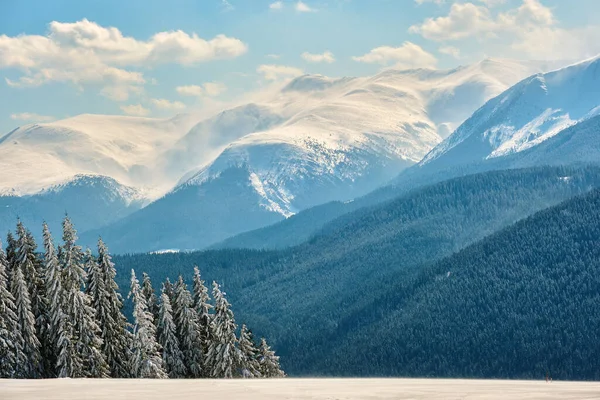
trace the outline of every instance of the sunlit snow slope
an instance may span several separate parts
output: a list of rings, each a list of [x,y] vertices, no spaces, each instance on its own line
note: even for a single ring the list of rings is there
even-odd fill
[[[462,125],[449,137],[426,156],[420,165],[438,169],[470,164],[514,155],[535,147],[553,137],[559,136],[573,126],[600,114],[600,58],[590,60],[548,73],[535,75],[526,79],[487,103]]]

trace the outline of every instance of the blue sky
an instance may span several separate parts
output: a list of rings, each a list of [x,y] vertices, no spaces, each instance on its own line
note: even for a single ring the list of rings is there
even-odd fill
[[[0,4],[0,134],[27,123],[48,121],[84,113],[98,113],[166,117],[180,112],[217,108],[245,95],[282,82],[302,73],[318,73],[331,76],[356,76],[373,74],[384,68],[447,68],[478,61],[485,57],[503,57],[525,59],[584,59],[600,53],[600,5],[597,0],[481,0],[462,1],[442,0],[316,0],[295,1],[225,0],[87,0],[2,0]]]

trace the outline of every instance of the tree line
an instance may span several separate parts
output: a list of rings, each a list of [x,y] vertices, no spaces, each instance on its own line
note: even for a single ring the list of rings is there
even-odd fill
[[[31,232],[18,220],[15,234],[8,232],[6,252],[0,242],[0,378],[34,379],[39,378],[269,378],[284,376],[279,360],[264,338],[257,345],[250,330],[243,324],[239,330],[226,295],[215,281],[212,285],[212,302],[198,267],[194,268],[191,292],[181,274],[175,283],[165,280],[158,297],[148,275],[143,273],[141,283],[132,269],[128,296],[133,302],[133,317],[130,323],[123,313],[123,300],[116,282],[116,269],[105,243],[99,238],[96,255],[77,244],[77,233],[70,219],[65,217],[62,224],[62,244],[56,247],[47,224],[43,223],[43,253],[37,253],[37,245]]]

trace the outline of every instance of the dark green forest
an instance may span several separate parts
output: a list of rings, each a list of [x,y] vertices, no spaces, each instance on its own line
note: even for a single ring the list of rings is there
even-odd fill
[[[385,336],[392,341],[399,333],[386,331],[377,325],[398,308],[398,304],[413,298],[417,285],[434,262],[459,251],[469,245],[536,212],[600,186],[600,170],[592,167],[547,167],[541,168],[489,172],[455,179],[419,189],[391,201],[343,215],[324,226],[318,234],[299,246],[276,251],[242,250],[217,250],[191,253],[130,255],[114,257],[120,272],[133,268],[147,271],[155,282],[179,275],[181,266],[199,265],[207,279],[220,281],[232,299],[238,319],[260,329],[257,335],[267,335],[282,358],[282,366],[292,375],[387,375],[497,376],[525,377],[534,372],[504,364],[494,371],[489,361],[471,364],[474,370],[444,368],[433,371],[428,367],[410,363],[399,366],[397,358],[383,356],[389,349],[379,347],[382,357],[350,351],[346,346],[359,346],[354,341],[367,340],[376,348]],[[372,325],[368,340],[363,330]],[[583,379],[590,375],[583,374],[570,376]],[[429,362],[436,364],[435,355]]]
[[[357,320],[357,328],[347,335],[342,333],[327,355],[315,364],[315,370],[326,371],[336,362],[335,369],[347,375],[378,374],[386,375],[509,378],[541,378],[547,371],[560,380],[574,379],[599,380],[600,373],[600,191],[596,190],[589,194],[536,214],[481,241],[448,258],[424,267],[409,280],[393,283],[373,306],[363,309],[364,313],[376,312],[380,317],[367,325]]]

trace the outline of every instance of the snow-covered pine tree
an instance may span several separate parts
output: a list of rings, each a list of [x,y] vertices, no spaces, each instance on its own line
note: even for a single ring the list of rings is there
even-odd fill
[[[44,221],[43,226],[44,265],[42,278],[46,289],[47,323],[47,348],[44,353],[47,377],[53,377],[59,375],[56,368],[58,353],[58,338],[65,333],[60,331],[60,321],[64,316],[62,309],[62,304],[64,300],[64,294],[62,284],[62,273],[53,240],[47,224]]]
[[[154,318],[154,321],[156,325],[158,318],[158,299],[153,288],[151,280],[148,274],[144,272],[142,275],[142,291],[144,295],[147,300],[147,303],[149,310],[152,314]]]
[[[80,246],[76,244],[77,237],[76,232],[69,218],[65,217],[63,221],[63,245],[60,250],[59,259],[63,273],[63,286],[65,295],[63,305],[64,314],[67,319],[66,326],[72,325],[72,330],[64,333],[69,336],[61,341],[69,344],[70,354],[65,356],[81,359],[81,363],[77,360],[68,361],[66,364],[76,366],[81,365],[83,369],[69,371],[69,377],[106,377],[108,373],[108,366],[101,350],[102,342],[100,335],[101,331],[95,319],[95,312],[91,305],[91,298],[81,290],[85,287],[86,275],[83,266],[84,256]],[[61,348],[61,352],[67,351]]]
[[[88,281],[87,292],[91,298],[92,306],[95,312],[95,318],[101,328],[102,350],[110,370],[110,375],[114,378],[124,378],[129,377],[129,350],[132,337],[128,329],[128,323],[122,312],[122,298],[118,291],[118,286],[115,280],[116,276],[116,271],[108,250],[102,239],[98,239],[98,259],[88,267]]]
[[[22,342],[21,334],[17,327],[17,321],[16,308],[14,298],[9,289],[7,270],[9,265],[0,240],[0,378],[14,378],[17,367],[17,361],[25,359],[21,348],[18,348],[18,344]]]
[[[243,324],[240,331],[239,343],[240,357],[240,363],[239,368],[241,372],[241,376],[247,378],[257,378],[261,376],[260,369],[260,364],[258,360],[258,354],[259,352],[253,338],[252,332],[248,330],[245,324]]]
[[[40,347],[40,343],[36,335],[35,320],[34,314],[31,310],[31,303],[29,295],[29,290],[21,268],[17,267],[14,272],[11,284],[12,293],[15,300],[15,308],[17,319],[17,330],[21,333],[20,337],[21,343],[16,344],[21,348],[24,356],[24,360],[17,360],[17,367],[15,376],[19,378],[27,378],[31,379],[40,378],[41,362]]]
[[[201,342],[203,347],[203,353],[207,355],[210,339],[212,317],[209,310],[213,308],[209,302],[210,300],[208,293],[208,289],[205,285],[205,283],[201,278],[199,269],[196,265],[194,268],[193,285],[193,298],[194,308],[198,315]]]
[[[8,264],[7,274],[9,281],[9,287],[11,278],[12,280],[14,266],[16,265],[16,258],[17,242],[12,232],[10,230],[7,234],[7,239],[6,256]]]
[[[260,367],[260,371],[263,378],[280,378],[285,377],[285,373],[281,368],[279,362],[279,356],[276,356],[274,351],[269,347],[265,339],[263,337],[261,340],[258,359]]]
[[[168,276],[163,284],[162,293],[164,293],[168,295],[171,302],[171,304],[173,307],[176,299],[173,284],[171,283],[169,277],[168,279]]]
[[[31,304],[31,308],[35,318],[36,334],[41,344],[40,349],[43,362],[40,366],[40,376],[47,376],[45,369],[50,366],[44,363],[51,360],[52,356],[48,351],[51,349],[48,333],[48,322],[46,294],[45,286],[43,277],[44,271],[44,265],[38,257],[36,253],[37,245],[33,236],[30,231],[26,229],[22,222],[18,219],[17,232],[16,265],[21,269],[27,283]]]
[[[193,306],[193,302],[192,297],[182,277],[180,275],[176,285],[175,283],[174,292],[175,300],[173,304],[173,309],[175,322],[180,348],[184,355],[184,362],[188,370],[188,377],[193,378],[198,378],[203,377],[204,357],[198,322],[198,316]]]
[[[236,366],[240,365],[240,353],[236,346],[237,340],[235,333],[236,327],[233,313],[230,308],[230,304],[225,297],[225,293],[221,291],[217,283],[213,281],[213,296],[215,303],[215,313],[212,324],[211,339],[207,356],[207,363],[210,367],[213,378],[231,378],[236,376]]]
[[[79,291],[76,300],[79,304],[74,308],[81,314],[75,318],[82,323],[77,326],[81,329],[78,333],[78,340],[76,345],[84,356],[84,372],[86,377],[93,378],[104,378],[109,376],[109,369],[104,355],[102,351],[103,341],[101,337],[102,331],[96,319],[96,312],[92,305],[92,298],[87,292],[87,286],[82,286],[86,291]],[[85,253],[84,260],[84,272],[83,281],[87,281],[87,271],[95,267],[96,261],[92,254],[91,250],[88,248]],[[103,285],[101,290],[105,290]]]
[[[131,287],[130,296],[133,300],[134,306],[133,314],[135,322],[134,329],[133,348],[131,362],[131,375],[136,378],[148,378],[155,379],[168,377],[162,365],[162,359],[160,353],[160,346],[156,339],[156,329],[153,322],[153,317],[148,308],[146,300],[135,274],[134,270],[131,271]]]
[[[157,326],[158,337],[158,341],[162,348],[162,355],[163,365],[170,378],[181,378],[186,376],[187,372],[184,362],[184,357],[179,346],[176,331],[176,327],[173,319],[171,303],[168,295],[163,291],[160,298],[159,307],[159,314]]]

